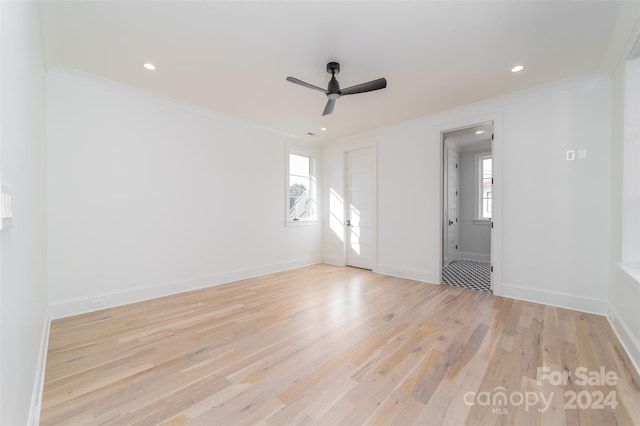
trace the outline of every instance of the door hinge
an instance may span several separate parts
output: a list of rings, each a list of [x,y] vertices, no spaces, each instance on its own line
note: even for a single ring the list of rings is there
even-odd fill
[[[456,197],[458,195],[458,191],[456,191],[455,193]]]
[[[458,218],[456,218],[456,224],[458,222]]]
[[[458,168],[458,164],[456,162],[455,166],[456,170]]]
[[[456,251],[458,249],[458,245],[456,245],[455,247]]]
[[[494,226],[494,224],[492,221],[491,223],[491,227],[493,230]]]
[[[492,177],[491,182],[492,186],[494,184],[494,180]]]
[[[494,140],[494,135],[492,132],[492,135],[491,140]]]
[[[491,265],[490,270],[492,273],[494,270],[493,265]]]

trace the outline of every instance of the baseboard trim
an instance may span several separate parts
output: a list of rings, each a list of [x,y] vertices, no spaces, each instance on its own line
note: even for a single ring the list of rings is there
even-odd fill
[[[380,274],[390,276],[401,278],[409,279],[422,282],[434,284],[439,284],[437,276],[434,279],[434,275],[432,272],[428,272],[409,270],[401,268],[384,265],[377,265],[373,271]]]
[[[51,302],[49,305],[50,319],[56,319],[94,311],[138,302],[190,291],[219,285],[241,280],[298,268],[315,264],[322,263],[322,257],[303,258],[285,262],[241,270],[228,272],[210,276],[196,278],[183,281],[167,283],[149,287],[135,289],[109,294],[101,294],[69,300]],[[101,299],[103,305],[98,309],[91,309],[91,301]]]
[[[40,422],[40,416],[44,385],[48,347],[51,321],[49,309],[46,308],[44,320],[36,370],[30,406],[28,421],[28,426],[37,426]]]
[[[470,252],[459,252],[458,255],[458,259],[474,260],[479,261],[486,262],[490,262],[491,260],[491,256],[487,254],[476,253]]]
[[[616,309],[610,304],[608,304],[608,309],[607,318],[613,330],[625,351],[629,357],[635,369],[640,375],[640,343],[632,333],[624,320],[618,313]]]
[[[346,264],[343,258],[330,256],[323,256],[322,259],[322,263],[334,266],[346,266]]]
[[[528,288],[503,283],[501,296],[516,299],[558,307],[573,310],[600,315],[606,315],[608,302],[603,299],[599,299],[589,298],[561,293]]]

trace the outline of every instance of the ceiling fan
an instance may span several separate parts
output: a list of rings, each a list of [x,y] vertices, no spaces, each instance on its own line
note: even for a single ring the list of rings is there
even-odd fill
[[[332,113],[334,108],[335,102],[340,96],[362,93],[386,88],[387,83],[385,78],[378,79],[349,87],[341,90],[339,84],[335,77],[340,71],[340,64],[336,62],[329,62],[326,69],[332,76],[328,84],[328,88],[326,90],[292,77],[287,77],[286,80],[293,83],[315,90],[325,93],[328,98],[328,101],[322,115],[324,116]]]

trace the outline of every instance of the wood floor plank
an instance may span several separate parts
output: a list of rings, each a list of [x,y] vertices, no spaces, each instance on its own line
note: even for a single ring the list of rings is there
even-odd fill
[[[41,417],[41,425],[124,425],[299,424],[303,425],[378,424],[512,425],[640,424],[640,378],[604,317],[494,296],[489,293],[384,276],[354,268],[317,265],[53,321],[50,334]],[[610,371],[617,375],[616,383],[603,385],[578,384],[579,367],[591,372]],[[585,404],[600,392],[616,396],[616,403],[597,408]],[[548,399],[548,406],[520,404],[519,397],[533,399],[541,396]],[[571,408],[565,393],[580,395],[580,407]],[[566,384],[549,380],[549,374],[556,378],[567,374]],[[540,378],[541,368],[548,375]]]

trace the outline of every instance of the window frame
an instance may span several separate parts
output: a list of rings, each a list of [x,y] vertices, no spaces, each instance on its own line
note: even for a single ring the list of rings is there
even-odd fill
[[[313,224],[317,224],[319,220],[318,186],[317,171],[317,159],[315,154],[310,152],[293,148],[286,149],[285,162],[285,200],[284,204],[285,208],[285,224],[288,226],[293,226]],[[310,200],[315,204],[314,213],[314,217],[308,219],[302,218],[294,219],[290,218],[290,196],[291,174],[290,165],[291,155],[305,157],[309,159]]]
[[[640,159],[640,123],[635,119],[640,111],[640,38],[638,40],[625,64],[625,76],[623,146],[622,199],[622,267],[640,283],[640,237],[637,232],[640,227],[640,192],[637,185],[640,180],[640,171],[637,166]]]
[[[475,172],[475,180],[474,203],[474,213],[473,224],[490,224],[493,218],[485,218],[482,213],[483,205],[483,170],[482,163],[484,159],[491,159],[493,164],[493,157],[492,152],[488,151],[478,153],[474,155]],[[492,179],[493,177],[493,171],[492,173]]]

